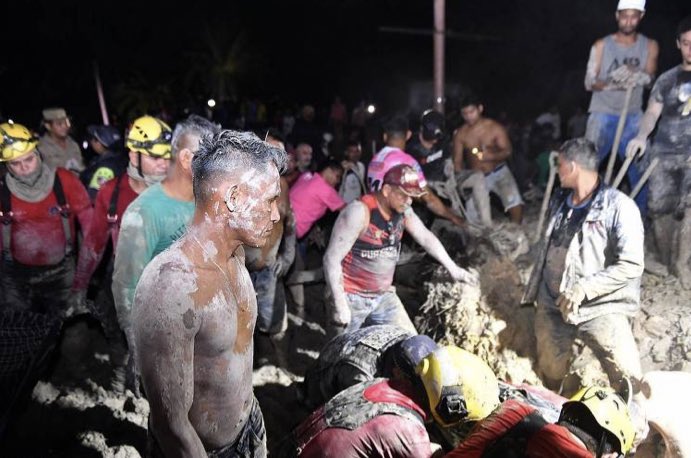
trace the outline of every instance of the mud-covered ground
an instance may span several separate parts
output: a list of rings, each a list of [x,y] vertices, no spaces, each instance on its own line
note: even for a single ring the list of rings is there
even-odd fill
[[[60,356],[49,378],[39,382],[14,423],[0,451],[2,457],[145,457],[148,404],[129,393],[120,396],[109,389],[112,374],[105,340],[97,323],[79,319],[68,328],[60,352]],[[417,324],[444,342],[452,342],[474,351],[485,358],[501,378],[517,382],[540,383],[531,363],[536,344],[532,330],[533,309],[519,307],[522,287],[529,271],[530,253],[513,258],[512,246],[502,252],[496,241],[503,238],[498,233],[493,240],[469,238],[473,249],[455,254],[460,263],[476,267],[482,280],[480,289],[450,282],[441,268],[428,258],[398,268],[396,278],[397,290],[412,315],[418,315]],[[298,381],[327,339],[326,331],[321,325],[324,321],[323,283],[306,287],[307,316],[304,320],[291,313],[289,329],[281,344],[283,367],[268,365],[254,371],[253,383],[266,421],[269,450],[274,449],[283,437],[308,414],[297,400],[294,382]],[[674,277],[662,278],[646,273],[643,280],[642,309],[634,324],[634,331],[640,348],[644,370],[661,369],[691,371],[691,292],[682,290]],[[453,233],[446,233],[442,238],[447,248],[459,247],[460,239]],[[527,235],[534,231],[534,222],[525,226]],[[534,210],[526,219],[535,222]]]

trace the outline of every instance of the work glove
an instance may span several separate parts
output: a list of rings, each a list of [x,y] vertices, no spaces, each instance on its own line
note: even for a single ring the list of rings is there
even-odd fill
[[[462,282],[470,285],[475,286],[479,284],[479,275],[476,271],[466,270],[455,264],[449,269],[449,273],[454,280]]]
[[[578,283],[569,291],[562,292],[557,299],[556,304],[560,309],[562,316],[565,321],[570,322],[571,315],[577,315],[579,311],[580,306],[586,297],[585,291],[583,289]]]
[[[635,158],[635,157],[643,155],[647,147],[647,143],[646,139],[638,138],[640,137],[636,137],[631,139],[627,145],[626,150],[626,156]]]

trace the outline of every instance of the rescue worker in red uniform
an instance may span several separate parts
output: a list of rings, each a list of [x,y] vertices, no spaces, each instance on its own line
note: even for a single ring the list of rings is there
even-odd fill
[[[109,238],[112,243],[112,254],[107,264],[105,277],[94,303],[94,312],[101,324],[109,343],[110,359],[114,367],[113,388],[121,393],[124,389],[124,366],[127,359],[127,349],[118,323],[113,301],[111,286],[114,253],[118,238],[122,216],[131,202],[151,184],[161,180],[164,176],[170,162],[171,146],[171,131],[167,129],[160,130],[165,124],[145,115],[135,120],[127,134],[127,143],[138,142],[139,149],[129,151],[129,164],[125,173],[101,185],[96,196],[91,227],[86,233],[80,250],[73,289],[74,301],[81,303],[86,302],[87,291],[91,279],[100,264],[108,246]],[[145,142],[146,138],[154,140]]]
[[[449,427],[462,422],[479,420],[488,416],[498,404],[498,382],[490,368],[476,356],[454,346],[440,347],[424,358],[416,368],[417,376],[415,381],[378,379],[357,384],[339,393],[311,415],[295,430],[294,443],[287,445],[282,451],[284,456],[353,458],[358,457],[431,457],[438,453],[439,447],[431,442],[425,428],[425,423],[433,421],[443,427]]]
[[[70,315],[68,301],[74,277],[74,255],[78,221],[82,232],[88,230],[92,214],[91,203],[84,187],[75,175],[63,168],[51,169],[43,160],[37,148],[37,140],[27,128],[19,124],[2,123],[0,127],[0,161],[6,164],[7,171],[0,185],[0,209],[2,222],[0,284],[3,308],[53,315],[62,318]]]
[[[534,407],[517,400],[506,401],[491,415],[477,425],[467,439],[445,457],[449,458],[511,458],[515,457],[540,458],[588,458],[597,457],[610,458],[623,457],[631,449],[634,438],[634,427],[628,412],[627,403],[610,388],[590,387],[581,390],[568,402],[564,403],[560,416],[556,424],[547,422]]]
[[[379,377],[392,379],[405,378],[409,380],[415,378],[415,369],[422,359],[438,347],[430,337],[423,335],[415,335],[399,327],[388,325],[375,325],[337,336],[330,340],[322,349],[317,360],[307,371],[301,388],[305,403],[309,408],[315,408],[321,405],[343,390],[353,385]]]

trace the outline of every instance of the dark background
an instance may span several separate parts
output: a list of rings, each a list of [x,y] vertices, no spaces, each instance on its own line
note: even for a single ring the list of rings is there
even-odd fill
[[[165,110],[179,115],[187,108],[197,112],[209,97],[231,100],[254,97],[277,104],[313,103],[325,110],[335,94],[341,94],[349,108],[361,100],[371,101],[384,110],[406,109],[411,81],[432,81],[432,37],[381,32],[379,26],[432,29],[433,1],[317,0],[293,1],[159,2],[50,0],[46,1],[11,2],[1,8],[3,44],[0,56],[0,115],[36,128],[43,106],[65,106],[77,125],[100,121],[93,72],[93,61],[99,64],[109,111],[119,119]],[[567,116],[577,104],[587,108],[588,97],[582,83],[590,46],[595,39],[615,31],[616,0],[504,0],[484,1],[446,0],[446,25],[453,32],[481,35],[489,40],[447,39],[446,80],[481,94],[490,113],[505,111],[518,120],[529,117],[556,103]],[[690,0],[651,0],[640,30],[660,43],[660,72],[680,62],[674,32],[679,19],[691,13]]]

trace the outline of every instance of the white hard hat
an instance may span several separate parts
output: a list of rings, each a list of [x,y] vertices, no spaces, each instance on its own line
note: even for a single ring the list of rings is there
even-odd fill
[[[645,6],[646,0],[619,0],[617,11],[621,10],[630,9],[634,9],[643,12],[645,11]]]

